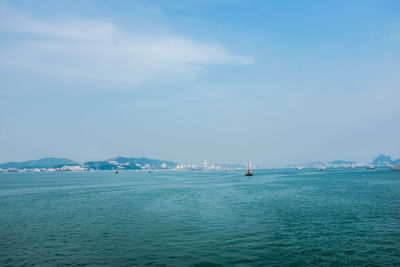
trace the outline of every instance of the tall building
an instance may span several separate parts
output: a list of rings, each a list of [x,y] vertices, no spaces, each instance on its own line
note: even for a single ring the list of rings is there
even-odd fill
[[[208,167],[207,160],[204,160],[204,168],[207,168]]]

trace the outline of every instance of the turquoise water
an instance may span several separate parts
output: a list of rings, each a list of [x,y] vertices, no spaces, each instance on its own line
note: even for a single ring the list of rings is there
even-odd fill
[[[372,171],[363,169],[301,170],[280,170],[276,171],[256,170],[254,177],[245,177],[242,172],[121,172],[117,174],[109,172],[87,173],[0,173],[0,265],[33,265],[44,266],[53,265],[115,265],[216,266],[315,265],[400,265],[400,173],[384,168]]]

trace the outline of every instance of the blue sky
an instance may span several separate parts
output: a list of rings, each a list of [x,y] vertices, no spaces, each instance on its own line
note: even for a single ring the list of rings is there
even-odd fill
[[[204,158],[216,163],[253,162],[269,166],[317,160],[370,160],[378,154],[384,153],[396,158],[400,157],[400,3],[396,1],[364,1],[0,1],[0,161],[28,160],[47,156],[66,157],[80,161],[105,159],[117,156],[142,156],[172,160],[184,163],[200,163]]]

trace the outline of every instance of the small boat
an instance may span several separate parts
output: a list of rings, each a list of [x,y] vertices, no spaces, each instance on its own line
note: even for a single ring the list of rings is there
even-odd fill
[[[326,167],[325,166],[321,166],[317,169],[322,170],[326,170]]]
[[[245,174],[247,176],[252,176],[253,174],[253,173],[249,165],[248,166],[248,167]]]
[[[369,170],[374,170],[376,168],[374,166],[370,165],[366,168]]]
[[[393,166],[392,165],[391,170],[395,170],[399,171],[400,169],[400,165],[398,166]]]
[[[116,169],[115,174],[118,174],[118,170],[117,171]]]
[[[295,168],[298,170],[301,170],[305,167],[299,166]]]

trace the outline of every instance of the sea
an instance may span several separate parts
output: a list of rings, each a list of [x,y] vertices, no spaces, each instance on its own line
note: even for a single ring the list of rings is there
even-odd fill
[[[384,167],[373,170],[339,168],[322,171],[315,169],[304,169],[254,170],[254,176],[246,177],[243,171],[154,171],[150,173],[142,171],[98,172],[8,173],[0,173],[0,266],[221,266],[333,266],[400,266],[400,172]]]

